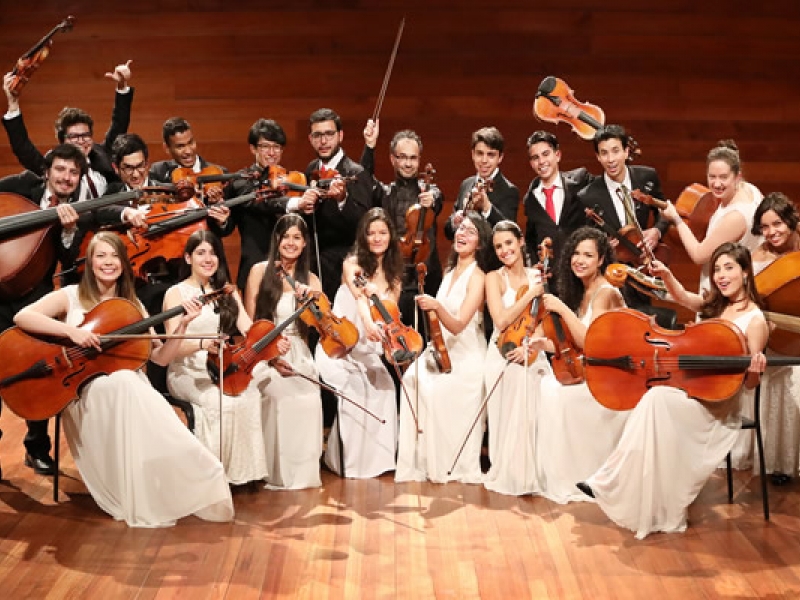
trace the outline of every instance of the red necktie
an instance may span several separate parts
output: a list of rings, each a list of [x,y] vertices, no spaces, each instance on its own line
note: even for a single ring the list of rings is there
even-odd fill
[[[550,186],[552,187],[542,188],[545,196],[545,209],[547,213],[554,222],[556,222],[556,214],[553,196],[554,196],[555,186]]]

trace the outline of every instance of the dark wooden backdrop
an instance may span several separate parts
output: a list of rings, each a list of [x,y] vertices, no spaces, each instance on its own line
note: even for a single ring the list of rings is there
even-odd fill
[[[95,117],[97,134],[106,130],[114,87],[102,74],[117,64],[131,58],[136,96],[131,127],[151,144],[152,160],[163,158],[159,131],[165,118],[180,114],[192,122],[202,156],[236,170],[252,161],[246,143],[247,128],[259,117],[276,118],[289,137],[284,164],[302,170],[312,155],[307,139],[307,117],[315,109],[329,105],[341,114],[345,127],[344,147],[353,158],[361,155],[363,122],[371,115],[398,24],[404,15],[407,24],[382,114],[378,175],[389,180],[388,141],[395,130],[412,127],[423,137],[425,158],[436,165],[441,186],[451,202],[460,180],[473,172],[468,150],[471,131],[493,123],[505,134],[507,148],[502,170],[524,191],[532,177],[524,141],[535,128],[548,128],[562,140],[564,169],[584,165],[599,171],[590,143],[577,138],[567,127],[536,122],[531,109],[537,86],[546,75],[558,75],[574,88],[578,99],[601,105],[609,121],[623,124],[635,135],[644,152],[639,162],[657,167],[667,195],[674,198],[687,183],[704,180],[704,156],[719,138],[734,138],[741,148],[746,176],[766,192],[778,190],[799,198],[800,83],[796,65],[800,50],[800,5],[794,0],[755,3],[736,0],[663,0],[659,3],[581,0],[400,2],[167,0],[43,2],[0,1],[0,63],[10,69],[18,56],[68,13],[78,17],[75,30],[57,37],[52,53],[23,93],[22,107],[33,140],[43,150],[53,143],[53,119],[63,105],[81,106]],[[0,135],[0,176],[19,170],[4,137]],[[235,237],[226,245],[237,254]]]

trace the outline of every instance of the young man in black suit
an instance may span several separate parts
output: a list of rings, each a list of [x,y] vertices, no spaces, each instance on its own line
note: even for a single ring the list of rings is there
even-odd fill
[[[131,75],[130,60],[104,75],[116,82],[115,102],[111,123],[102,144],[95,143],[93,139],[93,119],[89,114],[78,108],[64,108],[59,114],[55,123],[56,134],[59,144],[68,143],[80,148],[88,162],[88,170],[82,178],[78,199],[95,198],[104,195],[108,183],[117,179],[111,164],[111,148],[117,136],[126,132],[128,128],[134,91],[129,85]],[[45,158],[30,140],[19,105],[19,97],[11,92],[10,87],[13,77],[9,72],[4,78],[4,89],[8,103],[8,111],[3,118],[3,124],[7,132],[12,150],[22,166],[38,175],[43,176],[46,170]]]
[[[533,262],[537,262],[536,255],[539,244],[546,238],[551,238],[554,257],[559,255],[559,251],[567,237],[574,231],[587,223],[583,205],[578,199],[578,193],[595,178],[583,167],[565,172],[560,171],[559,166],[561,153],[556,135],[540,130],[533,133],[527,140],[527,147],[530,164],[536,175],[529,187],[524,199],[524,205],[527,221],[525,237],[527,248]]]
[[[307,167],[305,173],[307,179],[311,181],[313,172],[321,168],[334,169],[344,177],[356,178],[346,183],[339,178],[333,181],[326,197],[321,197],[319,190],[307,190],[296,205],[296,209],[307,218],[313,237],[318,244],[319,265],[314,255],[312,264],[321,281],[324,292],[332,302],[341,282],[343,261],[354,243],[357,225],[362,217],[372,206],[372,179],[362,166],[346,156],[341,146],[344,135],[340,116],[331,109],[323,108],[311,113],[309,140],[317,156]]]
[[[463,209],[471,199],[472,209],[482,214],[493,227],[500,220],[508,219],[516,222],[520,196],[518,188],[502,175],[499,168],[504,156],[504,138],[496,127],[485,127],[473,132],[471,142],[471,155],[477,174],[467,178],[461,183],[453,212],[445,224],[444,231],[447,239],[452,240],[463,217]],[[490,182],[491,192],[484,186]]]

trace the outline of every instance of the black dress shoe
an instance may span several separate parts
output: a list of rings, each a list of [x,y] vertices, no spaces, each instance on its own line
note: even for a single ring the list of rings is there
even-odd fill
[[[36,474],[43,475],[54,475],[56,471],[55,461],[48,455],[35,456],[26,453],[25,458],[25,465],[33,469]]]
[[[595,498],[594,492],[590,486],[584,482],[580,482],[575,485],[578,489],[591,498]]]

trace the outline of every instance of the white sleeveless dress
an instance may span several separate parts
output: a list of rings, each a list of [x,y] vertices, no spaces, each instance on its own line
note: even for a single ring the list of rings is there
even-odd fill
[[[544,425],[538,430],[536,458],[537,473],[542,490],[540,494],[557,503],[571,502],[592,500],[575,487],[576,482],[583,481],[600,467],[617,445],[630,411],[616,411],[608,409],[595,400],[585,382],[573,385],[561,385],[552,373],[542,379],[538,421]],[[592,302],[590,300],[587,312],[580,320],[588,327],[592,320]],[[611,288],[611,284],[604,284],[600,289]]]
[[[456,336],[442,326],[443,337],[452,365],[452,371],[448,374],[438,372],[429,348],[406,370],[403,380],[417,416],[421,433],[417,430],[408,401],[403,394],[400,403],[400,429],[396,481],[418,481],[480,483],[482,479],[480,457],[484,426],[481,419],[472,431],[452,472],[453,462],[477,414],[484,397],[483,380],[483,361],[486,351],[486,343],[482,325],[482,311],[478,310],[464,329]],[[457,314],[466,299],[468,283],[477,265],[473,261],[454,282],[452,269],[445,275],[436,296],[443,306],[453,314]]]
[[[630,415],[618,445],[602,466],[586,482],[593,490],[598,504],[614,523],[633,531],[640,540],[652,532],[679,532],[686,530],[688,509],[714,471],[736,442],[740,427],[739,401],[736,395],[722,403],[705,403],[689,397],[684,391],[669,386],[655,386],[646,392]],[[756,308],[736,318],[734,324],[744,332],[752,319],[761,312]]]
[[[534,362],[528,366],[512,363],[507,366],[496,344],[500,332],[495,329],[486,354],[485,385],[487,392],[491,390],[505,367],[505,371],[488,403],[489,454],[491,467],[484,479],[485,488],[504,494],[520,495],[537,493],[541,491],[537,475],[536,460],[536,447],[538,423],[538,409],[542,378],[546,375],[552,376],[552,370],[544,352],[539,352]],[[501,267],[500,272],[507,288],[502,297],[504,307],[509,307],[515,303],[517,290],[510,288],[507,269]],[[541,280],[539,270],[527,268],[528,282],[530,286]]]
[[[333,305],[333,313],[340,317],[345,317],[355,324],[359,332],[359,341],[346,357],[338,359],[329,357],[319,344],[314,352],[320,375],[324,381],[386,421],[382,424],[351,403],[339,398],[336,418],[329,436],[324,457],[326,465],[338,474],[350,478],[370,478],[395,469],[395,458],[397,442],[397,409],[395,384],[381,360],[383,353],[382,344],[368,340],[357,309],[356,300],[346,285],[342,284],[336,294]],[[340,454],[340,443],[343,448],[344,462]]]
[[[192,354],[172,361],[168,368],[167,381],[169,392],[176,397],[191,402],[195,411],[195,435],[216,456],[220,457],[220,429],[222,433],[221,459],[230,484],[239,484],[266,479],[268,474],[262,415],[262,395],[252,384],[239,396],[222,395],[222,421],[220,426],[220,391],[210,378],[206,368],[207,350],[199,350]],[[189,323],[186,333],[216,333],[219,328],[219,317],[211,304],[205,304],[198,317]],[[198,296],[198,289],[184,282],[177,284],[182,300],[187,300]]]
[[[322,454],[323,438],[323,422],[320,387],[300,377],[282,377],[277,370],[262,361],[253,370],[254,377],[251,384],[264,399],[264,435],[268,475],[267,489],[301,489],[321,486],[319,461]],[[307,344],[299,335],[297,327],[294,322],[284,330],[283,334],[290,342],[291,348],[283,358],[297,371],[314,380],[318,377],[317,369]],[[295,295],[291,292],[284,292],[278,302],[274,321],[276,325],[290,316],[296,309]]]
[[[65,435],[76,465],[89,491],[100,508],[117,520],[124,520],[130,527],[160,527],[174,525],[177,519],[192,514],[210,521],[230,521],[234,515],[233,503],[222,465],[186,428],[166,401],[151,385],[141,372],[121,370],[106,376],[97,377],[83,388],[79,399],[66,407],[62,414]],[[70,306],[66,319],[68,325],[79,326],[86,312],[77,298],[77,285],[64,288],[68,295]]]

